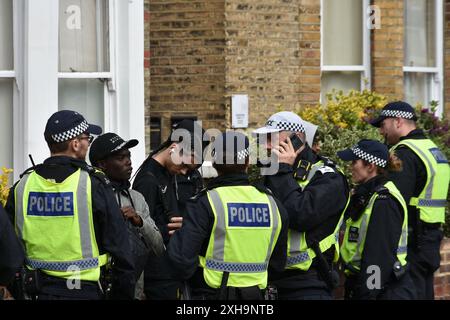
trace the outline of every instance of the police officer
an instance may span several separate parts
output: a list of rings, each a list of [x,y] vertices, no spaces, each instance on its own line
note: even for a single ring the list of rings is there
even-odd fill
[[[387,180],[387,170],[398,171],[401,167],[401,161],[393,155],[389,155],[388,148],[380,142],[372,140],[361,140],[353,147],[336,153],[343,161],[351,161],[352,179],[357,186],[352,195],[350,204],[346,211],[346,228],[343,243],[341,249],[341,256],[344,263],[344,271],[347,277],[345,287],[345,298],[358,300],[363,299],[391,300],[414,299],[414,288],[407,267],[407,211],[406,204],[399,191],[391,181]]]
[[[288,221],[287,213],[266,188],[250,186],[247,173],[249,162],[249,142],[245,135],[233,132],[228,132],[216,138],[213,144],[214,157],[213,164],[219,175],[209,183],[208,188],[195,197],[193,201],[188,203],[187,211],[182,228],[175,233],[169,244],[168,252],[173,266],[181,279],[189,280],[189,285],[193,299],[245,299],[258,300],[263,298],[262,290],[266,288],[268,267],[280,271],[284,269],[286,258],[286,244]]]
[[[385,141],[403,162],[403,170],[399,172],[392,172],[389,177],[401,192],[408,206],[408,216],[409,222],[408,259],[411,266],[411,274],[416,290],[418,299],[434,299],[433,275],[440,265],[440,244],[443,234],[441,227],[445,220],[445,208],[447,204],[447,196],[449,184],[450,171],[448,161],[442,152],[432,141],[425,136],[423,131],[417,128],[415,123],[417,119],[413,108],[406,102],[397,101],[389,103],[384,107],[379,117],[371,122],[375,127],[379,127],[380,133],[384,136]]]
[[[17,233],[25,248],[28,273],[27,279],[33,279],[28,286],[30,295],[35,295],[40,299],[101,299],[101,289],[98,285],[102,266],[106,264],[110,254],[114,264],[112,270],[112,299],[133,298],[135,281],[126,228],[112,190],[105,176],[96,172],[86,164],[85,159],[89,145],[93,138],[92,134],[101,134],[101,127],[89,124],[80,113],[68,110],[55,112],[48,120],[44,135],[52,156],[42,163],[26,171],[10,193],[6,209],[13,219]]]
[[[187,119],[178,123],[173,127],[170,137],[146,159],[139,169],[133,184],[133,188],[141,193],[146,200],[153,218],[162,235],[165,244],[167,247],[171,235],[181,226],[185,212],[181,211],[178,205],[177,193],[175,188],[174,175],[183,175],[196,168],[201,162],[204,143],[203,139],[204,132],[199,123]],[[153,300],[174,300],[180,297],[182,282],[172,278],[169,267],[170,263],[166,256],[149,258],[144,272],[145,278],[144,290],[147,298]]]
[[[138,140],[132,139],[128,141],[124,141],[121,137],[114,133],[106,133],[95,139],[91,146],[89,153],[89,158],[92,164],[102,170],[110,180],[123,216],[127,223],[130,245],[132,249],[135,267],[136,285],[135,298],[141,300],[145,298],[143,290],[144,279],[143,274],[143,270],[149,255],[153,254],[160,257],[165,249],[161,235],[153,220],[150,216],[149,208],[143,196],[138,192],[132,189],[129,181],[132,171],[132,166],[130,149],[134,147],[138,144]]]
[[[2,205],[0,203],[0,276],[0,300],[10,298],[10,295],[7,290],[6,287],[12,283],[16,273],[22,267],[24,260],[24,254],[23,249],[18,239]]]
[[[286,269],[283,273],[271,275],[271,279],[277,288],[280,299],[331,299],[331,291],[337,283],[337,275],[332,269],[332,262],[337,260],[339,251],[337,241],[340,225],[343,219],[343,213],[349,198],[349,188],[345,177],[331,160],[314,153],[306,142],[305,129],[302,118],[291,112],[281,112],[271,116],[264,127],[257,129],[254,133],[260,135],[267,135],[267,148],[278,157],[279,165],[278,171],[273,175],[267,175],[265,179],[267,186],[283,204],[289,214],[289,224],[290,230],[288,240],[289,249]],[[295,141],[295,149],[291,140]]]

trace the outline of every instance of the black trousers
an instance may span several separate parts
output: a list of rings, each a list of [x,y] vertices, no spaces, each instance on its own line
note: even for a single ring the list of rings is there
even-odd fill
[[[411,247],[413,248],[408,248],[408,260],[410,267],[410,274],[415,288],[417,299],[422,300],[434,300],[434,272],[440,267],[440,246],[443,236],[443,232],[439,229],[425,229],[423,233],[421,244],[419,248]]]
[[[182,287],[182,282],[173,280],[152,280],[146,279],[145,284],[144,290],[147,300],[179,300]]]
[[[376,295],[373,295],[372,299],[381,300],[411,300],[415,299],[416,295],[414,286],[409,272],[407,272],[402,278],[398,280],[393,277],[387,282],[382,290],[378,290]],[[362,300],[363,298],[359,293],[358,286],[358,278],[348,277],[345,283],[345,300]],[[370,298],[364,297],[365,300]]]
[[[42,281],[41,287],[37,295],[37,300],[101,300],[103,297],[100,288],[96,282],[82,281],[79,289],[69,289],[67,285],[67,280],[48,276],[43,276],[41,281]]]
[[[301,288],[297,289],[288,290],[278,289],[278,300],[333,300],[331,292],[327,289],[313,288]]]

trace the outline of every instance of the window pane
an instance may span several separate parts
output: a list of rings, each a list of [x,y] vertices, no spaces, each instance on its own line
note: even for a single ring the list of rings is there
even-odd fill
[[[323,65],[363,65],[363,21],[362,10],[363,0],[324,0],[323,3],[323,60]]]
[[[0,0],[0,70],[14,70],[13,63],[13,19],[12,0]]]
[[[59,15],[59,70],[62,72],[98,72],[109,71],[109,30],[108,7],[108,0],[60,0]]]
[[[12,127],[13,119],[13,80],[9,79],[0,79],[0,148],[0,174],[1,172],[1,167],[12,168],[13,164],[13,125]]]
[[[436,63],[435,58],[436,47],[435,20],[435,0],[407,0],[405,3],[405,55],[405,66],[426,67],[435,67]]]
[[[427,73],[412,73],[408,72],[404,74],[405,89],[405,97],[406,101],[413,105],[421,102],[424,106],[428,106],[431,100],[431,86],[433,78],[433,74]]]
[[[59,79],[59,110],[67,109],[77,111],[85,117],[88,122],[102,126],[104,129],[104,84],[97,79]]]
[[[326,94],[331,92],[333,88],[337,90],[342,90],[346,93],[353,89],[356,90],[361,90],[361,72],[324,72],[322,75],[321,84],[321,88],[322,102],[324,103],[326,100]]]

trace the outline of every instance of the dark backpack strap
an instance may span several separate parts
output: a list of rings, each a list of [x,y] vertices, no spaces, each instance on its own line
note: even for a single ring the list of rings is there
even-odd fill
[[[19,175],[20,179],[22,179],[24,175],[28,174],[43,166],[43,164],[39,164],[37,165],[36,165],[32,167],[28,168]]]

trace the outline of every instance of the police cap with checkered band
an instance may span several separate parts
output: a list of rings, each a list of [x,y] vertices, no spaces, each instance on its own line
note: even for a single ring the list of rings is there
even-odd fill
[[[222,164],[244,164],[249,156],[250,156],[249,141],[248,137],[244,134],[236,131],[228,131],[223,133],[215,138],[212,144],[212,153],[215,163]]]
[[[366,139],[363,139],[354,146],[350,148],[343,150],[337,152],[338,157],[345,161],[351,161],[361,159],[374,164],[382,168],[386,168],[388,163],[389,157],[389,151],[387,146],[378,141]]]
[[[283,131],[288,131],[305,133],[305,128],[303,124],[304,121],[296,114],[292,112],[283,111],[275,114],[270,117],[266,123],[264,127],[259,128],[254,131],[253,130],[253,134],[265,134],[278,132]]]
[[[396,101],[387,104],[380,113],[379,117],[371,121],[370,124],[376,127],[380,127],[382,121],[387,118],[402,118],[415,121],[417,120],[414,109],[411,105],[405,102],[401,101]]]
[[[44,134],[45,140],[49,143],[60,143],[71,140],[84,133],[98,135],[102,133],[102,129],[100,126],[89,124],[86,120],[82,115],[75,111],[67,110],[62,110],[53,114],[48,120],[46,125]]]

